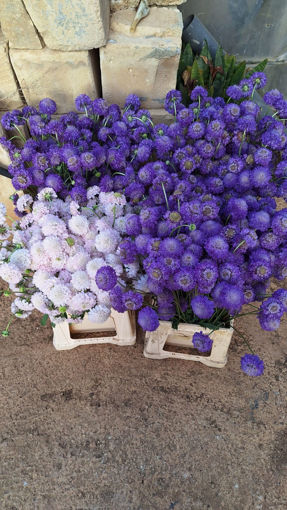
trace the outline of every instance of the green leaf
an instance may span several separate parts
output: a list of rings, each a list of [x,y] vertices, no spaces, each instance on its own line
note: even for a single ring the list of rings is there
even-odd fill
[[[263,72],[268,62],[268,59],[266,58],[254,67],[247,72],[246,77],[247,78],[248,78],[254,74],[256,72]]]
[[[233,73],[231,77],[230,84],[231,85],[237,84],[243,79],[246,67],[246,63],[247,62],[243,61],[238,64],[237,64]]]
[[[204,40],[202,48],[200,55],[206,57],[208,61],[212,62],[212,57],[209,50],[207,41],[205,40]]]
[[[190,103],[191,101],[186,87],[182,84],[180,84],[180,86],[178,88],[182,95],[182,100],[183,104],[187,107]]]
[[[203,86],[204,86],[204,74],[203,69],[199,67],[198,59],[195,59],[192,67],[191,74],[191,80],[197,81],[196,82],[196,84]]]
[[[48,314],[44,314],[41,320],[41,325],[44,326],[45,326],[49,317]]]
[[[182,61],[184,65],[184,69],[185,68],[188,66],[192,66],[194,61],[194,58],[192,49],[190,43],[187,43],[184,50],[182,54]]]
[[[217,49],[215,57],[215,59],[214,63],[215,67],[222,67],[223,71],[225,63],[223,50],[221,46],[220,45]]]
[[[66,241],[69,246],[74,246],[75,242],[73,238],[69,237],[65,239],[67,240]]]

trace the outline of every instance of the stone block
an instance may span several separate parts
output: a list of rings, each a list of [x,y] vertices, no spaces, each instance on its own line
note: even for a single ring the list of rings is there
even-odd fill
[[[109,0],[24,0],[25,7],[48,48],[66,51],[83,50],[97,48],[105,44],[107,39],[109,27],[109,17],[110,7]]]
[[[163,124],[170,125],[173,121],[174,123],[174,117],[162,108],[158,109],[150,109],[151,117],[152,120],[155,125],[161,123],[165,123]]]
[[[30,17],[27,12],[21,0],[2,0],[0,3],[0,14],[1,28],[5,37],[9,42],[9,46],[13,48],[28,49],[38,49],[42,48],[42,45]]]
[[[100,49],[100,62],[102,74],[102,82],[103,96],[110,102],[116,102],[123,106],[127,94],[134,93],[139,95],[145,108],[162,108],[166,94],[170,89],[175,88],[177,71],[181,48],[182,20],[181,12],[175,7],[151,7],[149,15],[140,22],[134,33],[130,33],[130,26],[133,20],[135,11],[131,9],[116,11],[111,17],[111,27],[108,44]]]
[[[185,4],[179,7],[183,14],[183,18],[186,19],[192,14],[197,15],[201,21],[215,38],[222,46],[224,50],[250,62],[256,62],[267,57],[272,60],[281,59],[287,52],[286,36],[287,14],[287,1],[277,0],[268,1],[246,0],[244,2],[227,0],[188,0]]]
[[[17,108],[22,105],[22,101],[19,92],[18,87],[9,58],[8,45],[4,38],[2,33],[0,31],[0,67],[1,71],[0,90],[0,110],[8,110]]]
[[[93,52],[84,51],[72,52],[63,52],[55,51],[45,48],[41,50],[23,50],[11,49],[10,53],[11,61],[26,100],[29,105],[37,105],[42,98],[49,97],[56,101],[58,109],[58,113],[63,113],[75,109],[74,102],[75,97],[82,93],[88,94],[93,98],[99,97],[99,78],[93,67]]]
[[[15,191],[12,184],[11,179],[4,176],[0,175],[0,202],[4,204],[6,208],[7,212],[8,220],[8,224],[11,224],[14,220],[18,219],[14,212],[14,206],[12,202],[9,198]]]
[[[111,0],[111,11],[114,12],[118,10],[132,8],[136,8],[139,4],[140,0]],[[149,5],[165,6],[178,5],[182,4],[186,2],[186,0],[150,0]]]

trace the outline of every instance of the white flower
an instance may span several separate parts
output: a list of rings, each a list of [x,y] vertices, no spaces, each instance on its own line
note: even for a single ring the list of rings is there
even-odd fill
[[[57,198],[57,194],[55,192],[53,188],[45,187],[47,188],[43,188],[38,194],[37,197],[39,201],[50,201]]]
[[[88,275],[86,271],[81,270],[74,272],[71,279],[71,283],[74,288],[75,289],[79,291],[89,289],[90,285],[90,280]]]
[[[0,202],[0,215],[6,216],[6,211],[7,213],[6,206],[3,204],[5,203]]]
[[[48,296],[55,306],[63,306],[69,304],[70,301],[72,296],[71,291],[68,285],[67,285],[60,283],[61,284],[57,284],[49,291]]]
[[[96,323],[101,323],[106,322],[110,315],[110,308],[104,305],[98,305],[91,309],[88,313],[88,318],[91,322]]]
[[[86,217],[81,215],[77,215],[71,217],[68,223],[70,229],[72,233],[84,236],[87,234],[89,227],[89,223]]]
[[[53,271],[58,271],[64,269],[66,265],[68,258],[68,256],[64,253],[62,252],[55,256],[50,257],[50,264]]]
[[[43,243],[44,248],[48,255],[54,257],[60,254],[63,248],[62,244],[61,239],[55,236],[51,235],[44,238]]]
[[[135,278],[139,269],[139,265],[138,262],[135,262],[127,264],[124,266],[127,274],[129,278]]]
[[[104,291],[100,289],[99,289],[97,293],[98,304],[100,304],[104,305],[108,307],[111,307],[109,292]]]
[[[95,278],[97,271],[99,268],[106,265],[105,260],[101,257],[95,257],[88,262],[86,266],[86,270],[90,278]]]
[[[30,267],[31,263],[31,258],[30,254],[28,250],[23,248],[24,249],[19,249],[14,251],[11,255],[10,258],[10,262],[11,262],[17,266],[21,271],[24,271]]]
[[[24,212],[28,206],[32,204],[33,203],[33,199],[31,195],[27,194],[23,194],[17,201],[17,208],[20,212]]]
[[[24,311],[16,306],[15,301],[11,304],[11,313],[14,314],[17,318],[24,319],[28,317],[31,313],[31,311]]]
[[[37,221],[44,216],[44,215],[49,214],[50,209],[49,211],[48,203],[40,202],[35,202],[34,201],[32,214],[35,220]]]
[[[77,215],[79,214],[79,210],[80,206],[77,202],[73,201],[71,201],[69,206],[70,210],[70,213],[72,216]]]
[[[120,241],[120,237],[118,233],[114,230],[110,229],[111,230],[106,230],[99,233],[95,241],[95,246],[98,251],[104,253],[112,253],[116,251],[117,246]]]
[[[19,224],[21,228],[22,229],[24,230],[28,228],[33,223],[34,219],[34,218],[32,214],[33,213],[29,213],[27,214],[19,220]]]
[[[66,269],[72,273],[78,270],[84,269],[89,259],[89,256],[83,249],[76,254],[72,256],[69,257],[66,264]]]
[[[143,275],[139,277],[138,280],[135,281],[134,285],[134,289],[137,290],[148,293],[149,291],[149,287],[148,289],[147,282],[148,277],[147,275]]]
[[[86,310],[88,310],[95,306],[95,305],[97,301],[96,296],[91,292],[79,292],[73,296],[69,304],[69,309],[73,311],[74,312],[82,312]]]
[[[38,241],[32,245],[30,249],[30,253],[32,258],[33,263],[37,265],[37,263],[41,262],[47,258],[47,254],[42,241]]]
[[[67,230],[66,227],[65,222],[56,216],[51,214],[42,217],[39,223],[41,224],[43,234],[46,236],[53,235],[62,237],[62,236],[66,234]]]
[[[89,188],[88,187],[87,194],[87,198],[88,200],[92,199],[100,193],[100,188],[97,186],[93,186]]]
[[[33,303],[28,302],[25,298],[23,298],[17,297],[14,301],[15,305],[21,310],[26,311],[31,311],[35,308],[34,307]]]
[[[46,283],[50,277],[51,276],[49,272],[39,269],[40,270],[36,270],[33,276],[32,281],[34,285],[42,291]]]
[[[42,314],[48,313],[49,310],[47,304],[48,306],[48,301],[46,296],[41,292],[37,292],[32,295],[31,300],[32,303],[35,308],[35,309],[39,310]]]
[[[114,226],[117,231],[121,233],[125,233],[126,224],[126,220],[125,216],[121,216],[117,218],[116,218]]]
[[[11,263],[5,263],[5,262],[0,265],[0,277],[5,281],[9,283],[16,284],[20,282],[22,278],[22,274],[18,267],[15,265]]]
[[[108,253],[105,258],[107,264],[112,266],[118,276],[120,276],[122,274],[123,270],[123,266],[122,264],[119,256],[113,253]]]

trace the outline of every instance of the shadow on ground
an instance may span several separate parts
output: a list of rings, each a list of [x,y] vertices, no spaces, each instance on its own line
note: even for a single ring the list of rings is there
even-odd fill
[[[99,346],[84,346],[71,351],[56,352],[52,344],[52,332],[48,326],[41,328],[39,315],[34,314],[30,319],[13,322],[10,337],[0,340],[1,408],[0,443],[1,453],[0,508],[4,510],[147,510],[287,510],[287,433],[286,410],[287,354],[286,324],[276,333],[262,332],[252,318],[242,317],[237,326],[252,342],[257,354],[263,357],[266,365],[265,375],[260,378],[249,378],[240,371],[240,357],[246,350],[238,336],[233,339],[227,366],[221,370],[206,367],[198,363],[178,360],[153,361],[143,358],[141,341],[135,347]],[[9,299],[1,298],[0,329],[5,326],[9,311]]]

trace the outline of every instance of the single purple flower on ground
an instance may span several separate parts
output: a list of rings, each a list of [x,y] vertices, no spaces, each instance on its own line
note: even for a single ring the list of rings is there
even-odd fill
[[[245,354],[241,359],[241,368],[243,372],[250,376],[259,376],[263,374],[264,370],[264,362],[257,355],[249,354]]]

